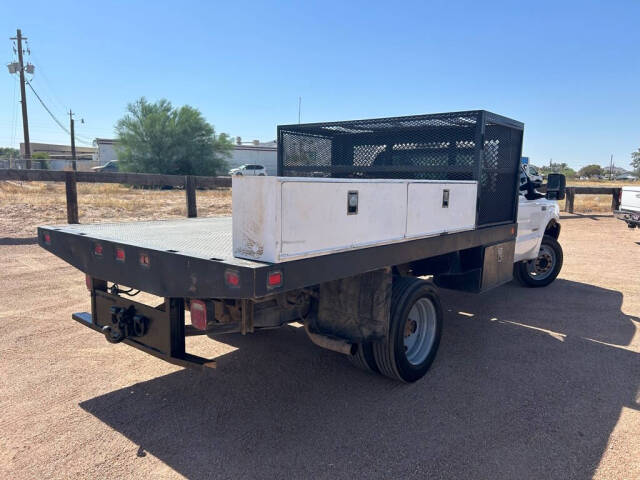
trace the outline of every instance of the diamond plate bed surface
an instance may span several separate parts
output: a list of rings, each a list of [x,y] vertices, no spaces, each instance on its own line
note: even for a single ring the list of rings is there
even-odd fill
[[[181,254],[200,258],[230,261],[237,264],[255,265],[263,265],[262,263],[242,260],[233,257],[232,244],[232,217],[220,217],[123,223],[86,224],[82,225],[64,225],[49,227],[64,232],[117,243],[161,251],[171,251]]]

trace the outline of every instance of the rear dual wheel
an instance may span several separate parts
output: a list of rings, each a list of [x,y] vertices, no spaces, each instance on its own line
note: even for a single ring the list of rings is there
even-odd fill
[[[388,377],[405,382],[413,382],[425,375],[435,358],[440,340],[442,328],[442,311],[439,299],[430,283],[411,277],[396,277],[393,282],[389,331],[387,338],[377,342],[359,344],[356,353],[350,357],[353,363],[362,369],[383,374]]]

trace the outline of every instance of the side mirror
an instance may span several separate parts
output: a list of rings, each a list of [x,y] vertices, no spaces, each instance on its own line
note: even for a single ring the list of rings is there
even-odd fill
[[[566,180],[565,175],[561,174],[553,173],[549,173],[547,179],[546,198],[550,200],[561,200],[565,198],[566,186]]]

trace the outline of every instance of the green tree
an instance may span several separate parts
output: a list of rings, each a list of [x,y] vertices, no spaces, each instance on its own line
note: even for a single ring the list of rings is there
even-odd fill
[[[208,123],[197,109],[186,105],[175,109],[168,100],[162,99],[155,103],[150,103],[143,97],[127,106],[127,114],[116,123],[118,166],[123,171],[188,175],[219,175],[228,169],[226,160],[230,155],[233,143],[227,134],[216,134],[213,126]]]
[[[565,175],[569,179],[573,179],[576,175],[575,170],[570,167],[565,163],[551,163],[551,166],[547,165],[540,167],[536,167],[541,174],[546,175],[550,173],[561,173]]]
[[[9,147],[0,147],[0,157],[14,158],[18,157],[20,153],[18,149],[13,148]]]
[[[638,174],[640,174],[640,148],[638,148],[638,150],[631,153],[632,160],[631,161],[631,165],[634,169],[634,171]]]
[[[38,165],[40,169],[48,170],[49,168],[49,164],[48,159],[50,158],[48,153],[46,152],[37,152],[31,155],[32,160],[35,160],[34,164]]]
[[[571,179],[575,178],[577,174],[575,170],[570,167],[566,167],[559,173],[562,173],[567,179]]]
[[[599,165],[591,164],[593,165],[588,165],[581,168],[578,173],[580,176],[584,176],[588,177],[602,175],[603,171],[601,167]]]

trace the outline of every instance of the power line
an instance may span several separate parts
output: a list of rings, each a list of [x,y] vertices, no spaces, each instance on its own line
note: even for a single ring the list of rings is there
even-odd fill
[[[50,110],[33,87],[29,81],[25,79],[26,84],[28,85],[35,95],[43,107],[49,114],[54,121],[60,126],[60,128],[68,134],[70,134],[70,132],[57,118]]]
[[[46,95],[59,112],[61,110],[66,112],[68,109],[61,100],[56,94],[51,86],[51,82],[43,69],[39,58],[32,52],[31,57],[35,60],[34,65],[37,69],[39,73],[38,77],[42,77],[43,85],[48,93]]]

